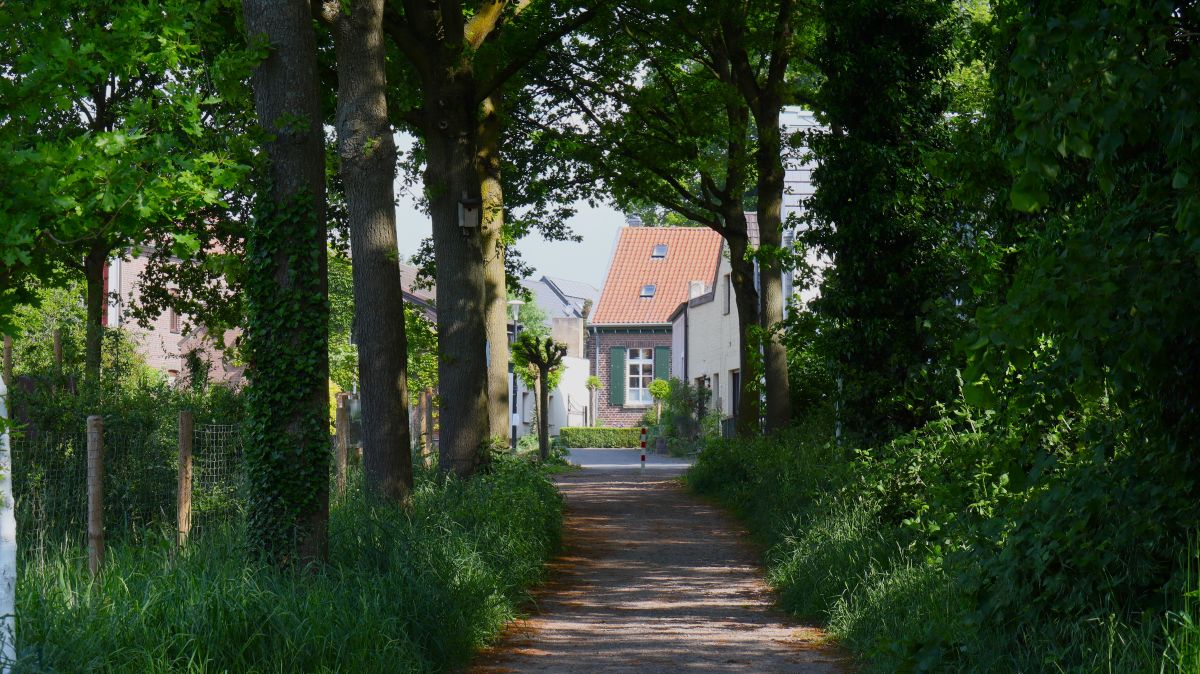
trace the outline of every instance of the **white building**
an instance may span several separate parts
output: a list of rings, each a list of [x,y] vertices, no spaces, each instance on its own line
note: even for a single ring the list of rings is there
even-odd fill
[[[547,316],[552,338],[567,346],[567,355],[564,359],[564,367],[558,387],[549,393],[549,433],[551,437],[557,436],[561,428],[585,426],[593,423],[594,413],[590,392],[586,385],[592,363],[587,359],[585,329],[586,320],[599,295],[599,290],[585,283],[547,276],[537,280],[531,279],[521,282],[538,306]],[[518,379],[512,402],[513,423],[518,438],[536,432],[536,392]],[[509,383],[512,391],[513,382],[511,373]]]

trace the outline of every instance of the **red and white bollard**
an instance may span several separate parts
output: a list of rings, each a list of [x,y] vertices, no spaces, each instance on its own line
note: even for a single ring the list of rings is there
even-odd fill
[[[641,427],[641,434],[640,442],[641,452],[641,468],[645,469],[646,461],[647,436],[648,432],[647,427]]]

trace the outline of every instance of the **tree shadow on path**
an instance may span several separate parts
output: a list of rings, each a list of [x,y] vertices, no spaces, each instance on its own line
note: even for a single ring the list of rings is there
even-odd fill
[[[536,594],[537,609],[533,618],[514,624],[499,645],[482,653],[471,671],[480,674],[507,672],[773,672],[832,673],[847,671],[848,660],[826,643],[820,629],[799,625],[773,607],[773,597],[761,579],[757,557],[736,520],[687,492],[675,479],[680,472],[587,469],[557,478],[567,506],[563,553],[552,564],[550,581]]]

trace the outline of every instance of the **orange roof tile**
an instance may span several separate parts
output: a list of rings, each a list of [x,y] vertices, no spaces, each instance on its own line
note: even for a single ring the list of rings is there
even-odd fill
[[[703,227],[625,227],[620,230],[617,243],[599,302],[590,320],[594,325],[635,324],[666,324],[671,313],[688,297],[689,281],[704,281],[706,291],[713,287],[722,250],[722,238],[716,231]],[[655,247],[664,243],[667,248],[666,257],[659,259],[652,258]],[[641,298],[643,286],[655,285],[653,298]]]

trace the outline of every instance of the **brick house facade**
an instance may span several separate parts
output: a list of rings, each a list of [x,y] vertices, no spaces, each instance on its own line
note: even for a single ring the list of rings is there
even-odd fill
[[[620,229],[601,297],[590,319],[587,349],[592,362],[592,374],[600,379],[600,387],[596,394],[596,419],[598,424],[617,427],[635,427],[654,403],[647,389],[654,379],[668,380],[672,377],[671,361],[672,331],[670,316],[694,287],[713,288],[723,242],[715,231],[699,227],[631,227]]]
[[[620,379],[628,376],[631,349],[648,350],[653,354],[652,360],[653,378],[668,379],[671,375],[670,359],[671,341],[671,331],[669,326],[623,327],[593,328],[588,337],[588,350],[593,362],[592,373],[601,379],[602,387],[597,393],[596,416],[598,425],[617,427],[632,427],[640,424],[645,411],[652,407],[651,403],[630,399],[627,381],[614,386]],[[614,369],[614,351],[623,355]]]

